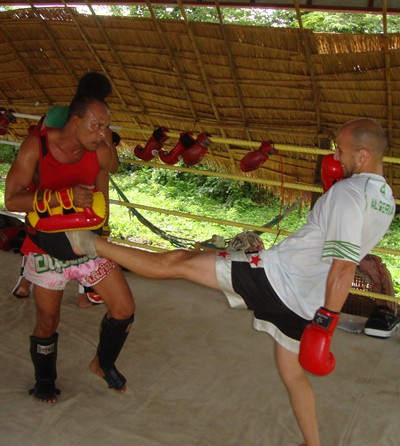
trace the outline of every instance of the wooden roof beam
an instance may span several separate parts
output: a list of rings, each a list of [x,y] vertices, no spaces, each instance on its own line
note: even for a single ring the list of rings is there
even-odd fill
[[[146,5],[149,11],[162,41],[166,49],[171,60],[174,71],[177,73],[181,86],[186,96],[192,116],[193,116],[194,121],[198,121],[198,117],[195,109],[193,103],[189,89],[186,82],[179,65],[178,61],[173,52],[168,42],[168,40],[155,14],[152,4],[149,0],[146,0]]]
[[[317,135],[319,136],[322,130],[321,127],[320,97],[319,90],[316,85],[316,78],[313,64],[311,58],[312,54],[307,41],[302,21],[299,0],[294,0],[294,4],[296,9],[296,13],[299,26],[301,33],[303,46],[307,62],[309,68],[310,78],[312,89],[313,100],[316,112],[316,119]]]
[[[123,63],[120,57],[117,52],[114,48],[112,43],[108,35],[95,12],[89,1],[85,0],[85,3],[89,9],[93,16],[97,25],[107,44],[110,50],[118,64],[127,82],[129,83],[136,98],[136,100],[143,113],[146,113],[147,110],[139,94],[137,89],[134,84],[134,83],[127,72]]]
[[[38,11],[36,7],[33,3],[34,2],[30,1],[30,5],[32,9],[36,14],[45,30],[47,35],[49,39],[53,45],[57,53],[57,54],[62,61],[65,67],[73,79],[74,79],[75,83],[78,83],[78,79],[64,55],[54,36],[46,22]]]
[[[209,98],[213,113],[217,122],[221,120],[217,105],[212,91],[210,85],[208,77],[202,58],[200,51],[193,32],[184,7],[182,1],[183,0],[177,0],[178,5],[180,9],[185,25],[190,40],[198,63],[203,80],[206,91]],[[235,164],[234,157],[230,150],[228,145],[228,152],[232,168],[235,168]],[[223,138],[226,138],[226,134],[223,128],[219,128],[220,131]]]
[[[13,42],[9,39],[7,35],[4,31],[4,27],[0,29],[0,34],[4,40],[5,41],[7,42],[9,46],[12,50],[15,56],[23,66],[25,70],[28,74],[30,78],[36,86],[37,88],[43,96],[48,104],[51,104],[51,100],[42,87],[36,79],[31,69],[29,68],[16,49]]]
[[[216,0],[216,8],[219,20],[220,27],[222,35],[224,39],[224,43],[229,63],[230,69],[234,83],[233,83],[238,100],[240,111],[241,116],[246,129],[247,124],[247,119],[244,105],[243,104],[243,96],[240,87],[237,74],[235,65],[234,60],[225,28],[225,25],[222,12],[220,7],[219,0]],[[246,131],[247,136],[250,137],[249,133]]]
[[[125,109],[129,109],[128,105],[124,98],[116,87],[115,83],[113,81],[111,76],[109,76],[106,68],[96,51],[91,44],[86,34],[80,25],[75,16],[75,11],[67,6],[67,1],[63,0],[64,5],[64,9],[68,12],[74,24],[82,38],[85,42],[90,51],[102,70],[109,80],[112,86],[112,91],[117,95]],[[135,119],[132,121],[136,123]]]
[[[389,147],[391,147],[393,128],[393,103],[391,67],[391,59],[389,46],[390,40],[387,30],[387,0],[383,0],[382,3],[383,30],[384,36],[384,44],[385,66],[386,95],[387,97],[387,125],[388,139]]]

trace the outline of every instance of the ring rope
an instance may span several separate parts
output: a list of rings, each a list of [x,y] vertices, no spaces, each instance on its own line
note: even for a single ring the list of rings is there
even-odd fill
[[[257,231],[265,233],[277,234],[278,230],[271,228],[226,220],[203,216],[165,209],[134,203],[110,199],[110,204],[119,205],[131,208],[135,208],[152,212],[157,212],[169,215],[190,219],[202,221],[206,221],[210,223],[241,228],[242,230],[246,229],[252,231]],[[400,256],[400,250],[395,250],[387,248],[374,247],[370,252],[374,252],[397,256]],[[293,233],[280,229],[278,235],[287,236]]]
[[[302,147],[286,144],[275,144],[276,148],[281,151],[288,152],[313,154],[322,155],[333,153],[333,152],[329,150],[309,147]],[[217,143],[234,145],[244,147],[259,148],[260,142],[258,141],[251,141],[238,139],[214,137],[210,136],[209,138],[211,142]],[[121,130],[132,131],[144,134],[145,135],[151,135],[154,131],[137,127],[109,126],[111,130]],[[41,116],[29,114],[17,113],[12,114],[17,118],[39,120]],[[400,164],[400,158],[392,157],[384,157],[382,161],[389,163]],[[165,132],[169,137],[178,138],[180,137],[180,133],[174,132]]]
[[[323,188],[319,186],[295,183],[283,182],[252,177],[225,173],[221,172],[215,172],[203,170],[196,170],[182,166],[170,165],[133,159],[127,159],[123,158],[121,162],[129,164],[141,165],[156,168],[171,170],[177,170],[193,174],[202,175],[248,182],[276,187],[283,187],[288,189],[292,189],[315,192],[319,193],[323,193]],[[400,204],[400,199],[395,199],[396,204]]]
[[[356,294],[362,296],[367,297],[371,299],[377,299],[389,301],[394,302],[400,304],[400,298],[397,297],[378,293],[369,291],[365,291],[357,289],[351,288],[350,294]]]

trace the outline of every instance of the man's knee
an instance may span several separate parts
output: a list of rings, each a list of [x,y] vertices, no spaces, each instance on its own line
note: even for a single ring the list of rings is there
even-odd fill
[[[60,318],[47,315],[44,316],[39,314],[38,315],[34,332],[34,336],[45,338],[52,336],[56,331],[58,327]]]
[[[166,253],[160,254],[165,257],[163,257],[163,262],[162,266],[164,267],[165,272],[175,276],[177,275],[181,275],[184,271],[188,261],[199,254],[197,252],[184,250],[185,249],[178,249]]]
[[[135,313],[135,303],[131,295],[122,297],[120,296],[114,296],[106,300],[105,301],[106,305],[108,308],[110,317],[117,319],[128,319],[131,315]]]

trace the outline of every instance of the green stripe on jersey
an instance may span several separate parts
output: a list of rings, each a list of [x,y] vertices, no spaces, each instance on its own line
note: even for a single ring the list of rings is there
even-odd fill
[[[360,246],[351,243],[334,240],[330,240],[325,242],[322,255],[322,258],[331,258],[346,259],[358,263],[360,255]]]

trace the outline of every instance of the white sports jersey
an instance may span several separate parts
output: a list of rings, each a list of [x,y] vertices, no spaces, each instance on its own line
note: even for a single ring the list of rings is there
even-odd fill
[[[308,217],[307,223],[298,231],[268,250],[260,252],[267,276],[274,289],[286,306],[305,319],[312,319],[316,310],[324,304],[327,277],[333,259],[341,259],[357,263],[374,247],[387,231],[393,219],[395,208],[392,190],[383,177],[375,174],[362,173],[337,183],[318,199]]]

